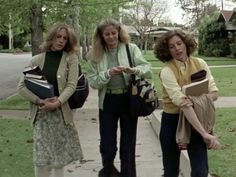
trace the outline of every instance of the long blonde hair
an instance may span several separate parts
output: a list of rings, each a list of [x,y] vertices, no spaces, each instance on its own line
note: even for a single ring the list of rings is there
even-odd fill
[[[51,27],[46,36],[45,40],[40,46],[40,48],[43,52],[50,51],[53,44],[55,37],[56,39],[57,34],[61,29],[65,29],[67,33],[68,37],[68,40],[63,50],[69,53],[74,53],[78,52],[79,48],[78,45],[78,41],[75,33],[73,29],[69,25],[62,23],[56,23]]]
[[[102,35],[105,28],[105,27],[112,26],[116,28],[118,32],[118,38],[119,42],[121,42],[127,44],[129,43],[130,37],[127,31],[125,30],[123,25],[117,21],[111,18],[107,18],[105,19],[104,19],[100,22],[95,31],[93,38],[92,48],[88,54],[88,58],[97,62],[101,60],[105,52],[107,47]]]

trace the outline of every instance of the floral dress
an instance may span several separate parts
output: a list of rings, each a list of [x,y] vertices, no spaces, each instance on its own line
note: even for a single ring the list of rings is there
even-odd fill
[[[34,126],[34,134],[33,132],[34,139],[33,152],[34,162],[36,166],[45,166],[58,167],[62,167],[76,160],[82,160],[83,158],[81,147],[78,135],[76,128],[74,124],[65,124],[63,119],[61,110],[57,108],[57,110],[49,112],[44,111],[40,110],[37,114],[36,119]]]

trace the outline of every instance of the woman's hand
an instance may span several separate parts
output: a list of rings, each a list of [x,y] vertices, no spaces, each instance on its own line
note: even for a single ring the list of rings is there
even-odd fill
[[[58,97],[51,97],[53,98],[49,98],[42,100],[41,105],[39,105],[39,109],[41,109],[47,111],[52,111],[56,109],[61,106],[60,101],[59,102]]]
[[[116,68],[118,68],[123,72],[127,73],[128,74],[133,74],[137,71],[136,70],[135,68],[132,68],[128,66],[119,66]]]
[[[220,148],[220,144],[217,138],[217,137],[214,136],[208,133],[204,134],[206,135],[203,135],[204,142],[206,143],[209,149],[219,149]]]
[[[112,76],[117,75],[122,73],[122,69],[118,67],[112,67],[112,68],[108,70],[110,71],[108,71],[110,76]]]

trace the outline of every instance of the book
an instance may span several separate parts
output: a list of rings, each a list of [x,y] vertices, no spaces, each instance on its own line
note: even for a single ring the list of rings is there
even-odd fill
[[[28,74],[41,75],[42,75],[42,71],[39,66],[31,66],[33,67],[28,67],[24,68],[23,73],[24,75]]]
[[[192,96],[199,96],[205,93],[208,93],[209,81],[209,79],[205,78],[207,79],[204,79],[200,81],[194,82],[183,86],[182,88],[182,92],[186,95],[189,96],[187,95]]]
[[[27,73],[25,75],[26,78],[31,78],[44,80],[44,77],[41,75],[39,75]]]
[[[47,82],[42,82],[42,80],[33,79],[27,78],[26,77],[24,81],[26,86],[26,87],[32,92],[40,98],[43,99],[50,98],[55,96],[54,93],[54,89],[53,85]]]

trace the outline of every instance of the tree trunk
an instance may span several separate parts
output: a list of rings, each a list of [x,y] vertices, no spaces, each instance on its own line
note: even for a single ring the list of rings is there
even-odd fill
[[[40,54],[39,46],[42,44],[43,40],[43,16],[42,5],[41,3],[37,3],[32,6],[30,19],[31,21],[31,32],[32,50],[32,54],[33,56],[38,54],[39,52]]]
[[[70,25],[72,27],[73,27],[77,37],[78,42],[78,46],[80,42],[80,34],[79,19],[79,6],[77,5],[73,5],[73,7],[72,4],[72,0],[68,2],[68,6],[69,5],[72,6],[71,8],[71,11],[67,13],[66,19],[66,23]],[[79,58],[81,55],[80,53],[80,55]]]
[[[83,54],[82,55],[83,59],[86,59],[86,55],[89,50],[89,46],[88,35],[88,26],[85,26],[83,30],[83,35],[82,50]]]

